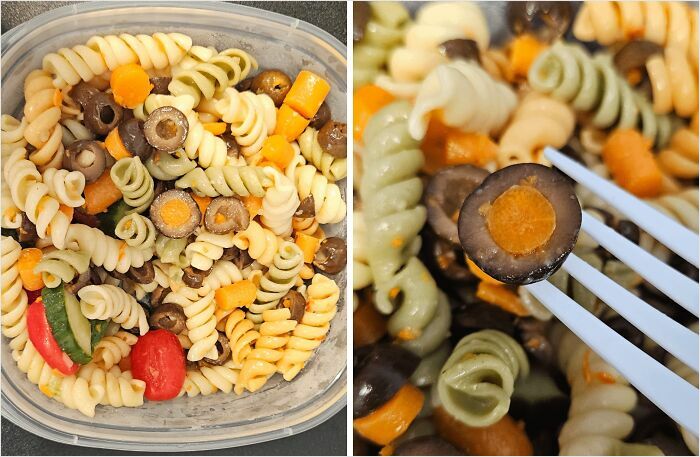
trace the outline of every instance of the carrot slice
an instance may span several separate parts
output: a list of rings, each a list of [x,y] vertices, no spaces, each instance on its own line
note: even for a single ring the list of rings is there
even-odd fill
[[[308,70],[303,70],[297,76],[285,98],[284,103],[307,119],[313,118],[330,91],[330,84],[320,76]]]
[[[215,135],[222,135],[226,130],[227,124],[223,122],[211,122],[207,123],[202,124],[205,130],[206,130]]]
[[[247,196],[242,198],[244,205],[249,213],[251,218],[256,217],[259,213],[261,209],[262,205],[262,197],[257,197],[250,195],[252,196]]]
[[[95,181],[86,185],[84,191],[86,213],[93,215],[101,213],[107,210],[115,202],[122,198],[122,194],[112,180],[110,174],[110,169],[106,169],[102,175]]]
[[[453,128],[446,137],[445,148],[445,157],[446,165],[451,165],[470,164],[481,167],[485,166],[495,158],[498,151],[496,143],[488,136],[483,134],[463,132]]]
[[[307,119],[286,104],[282,104],[277,113],[276,125],[274,133],[276,135],[281,135],[289,142],[296,140],[304,131],[310,123],[309,119]]]
[[[218,308],[226,311],[248,306],[252,304],[256,298],[257,288],[253,282],[247,279],[246,279],[224,287],[217,289],[215,293],[215,301]]]
[[[470,272],[483,282],[495,285],[503,285],[503,283],[488,275],[479,268],[474,262],[467,258],[466,257],[466,262]]]
[[[353,132],[355,141],[362,142],[362,137],[366,126],[370,118],[383,107],[394,101],[394,96],[378,86],[374,85],[365,85],[356,90],[353,97]]]
[[[354,420],[353,424],[356,431],[365,438],[379,445],[385,446],[405,432],[422,408],[424,400],[424,395],[422,391],[408,382],[386,403],[368,415]]]
[[[212,198],[207,196],[199,196],[192,192],[190,194],[198,206],[202,215],[201,223],[203,223],[205,213],[208,207],[212,200]]]
[[[106,148],[108,152],[115,160],[119,160],[123,158],[128,158],[134,156],[131,152],[127,150],[122,141],[118,132],[118,128],[114,128],[107,136],[104,143]]]
[[[538,40],[533,36],[528,34],[524,34],[515,38],[511,44],[510,49],[510,57],[511,67],[515,75],[521,77],[526,77],[530,67],[537,57],[547,46]]]
[[[304,256],[304,262],[309,263],[313,262],[314,257],[320,246],[321,240],[318,238],[299,232],[297,232],[295,242],[299,247],[301,249]]]
[[[110,86],[112,90],[115,101],[121,106],[132,109],[145,101],[153,87],[146,72],[140,65],[132,63],[117,67],[112,73],[110,80]]]
[[[287,167],[294,157],[294,150],[290,143],[287,141],[283,135],[275,134],[265,139],[262,148],[261,153],[264,158],[272,162],[282,169]]]
[[[617,184],[638,197],[645,198],[657,196],[661,192],[663,177],[661,171],[651,151],[651,141],[636,130],[626,129],[613,131],[603,146],[602,155],[605,163]]]
[[[23,288],[29,291],[34,291],[42,289],[44,286],[42,275],[34,272],[34,269],[44,255],[40,248],[26,248],[21,250],[17,263],[17,268],[22,282]]]
[[[502,309],[510,313],[521,317],[530,315],[529,311],[524,306],[518,295],[507,288],[503,285],[495,285],[482,281],[478,284],[476,296],[482,300],[497,306]]]

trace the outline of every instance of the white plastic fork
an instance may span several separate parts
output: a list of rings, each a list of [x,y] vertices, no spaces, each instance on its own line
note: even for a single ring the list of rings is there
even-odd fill
[[[698,403],[700,399],[699,390],[614,331],[550,283],[543,281],[525,287],[564,324],[595,352],[613,366],[646,397],[677,422],[698,436]],[[569,274],[633,325],[696,372],[698,371],[699,339],[695,332],[679,324],[571,253],[562,266]],[[698,235],[685,228],[645,203],[552,148],[546,148],[545,156],[557,168],[594,193],[663,244],[694,265],[698,265]],[[582,229],[608,251],[681,306],[698,316],[699,284],[676,271],[585,212],[582,218]]]

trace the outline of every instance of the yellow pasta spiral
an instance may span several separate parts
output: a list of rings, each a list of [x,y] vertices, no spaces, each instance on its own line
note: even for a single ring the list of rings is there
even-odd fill
[[[672,136],[669,145],[658,154],[657,161],[664,172],[674,177],[685,179],[692,179],[698,177],[698,152],[699,148],[698,139],[698,115],[697,111],[693,116],[689,127],[677,130]]]
[[[42,70],[33,70],[26,78],[24,82],[24,93],[25,99],[24,114],[27,124],[24,131],[24,136],[28,143],[35,147],[35,151],[30,154],[29,158],[42,171],[47,168],[61,168],[62,158],[64,149],[62,142],[63,130],[59,123],[61,116],[61,92],[54,87],[49,73]]]
[[[254,323],[245,317],[245,312],[239,309],[229,315],[226,321],[225,328],[225,333],[229,341],[229,345],[231,350],[231,356],[232,360],[236,366],[241,366],[252,351],[252,347],[261,334],[254,330]]]
[[[186,376],[180,395],[186,394],[190,397],[201,395],[208,395],[220,391],[227,393],[231,392],[239,377],[239,368],[230,360],[223,365],[219,366],[202,366],[195,370],[188,370]]]
[[[0,278],[1,286],[0,290],[2,318],[2,334],[11,339],[9,347],[13,350],[22,350],[28,339],[26,327],[26,312],[28,304],[28,298],[22,283],[17,265],[21,250],[20,244],[11,237],[3,236],[0,243],[1,254],[0,261],[1,274]]]

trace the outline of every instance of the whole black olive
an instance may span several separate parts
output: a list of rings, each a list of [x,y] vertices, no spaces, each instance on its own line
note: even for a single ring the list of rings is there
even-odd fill
[[[254,77],[251,86],[251,90],[257,94],[266,94],[272,99],[276,107],[280,107],[291,87],[292,83],[290,77],[280,70],[276,69],[266,70]]]
[[[323,240],[320,245],[319,249],[316,253],[314,258],[313,263],[319,270],[332,275],[339,273],[345,268],[347,259],[347,247],[344,240],[342,238],[334,237],[330,237]]]
[[[153,149],[147,140],[143,132],[144,126],[144,122],[136,118],[132,118],[119,124],[118,131],[119,136],[124,147],[135,156],[138,156],[144,164],[147,159],[152,155]]]
[[[163,304],[155,308],[149,319],[149,324],[152,328],[161,329],[165,329],[177,334],[183,331],[186,327],[186,316],[183,310],[179,305],[172,303]]]
[[[148,81],[153,85],[153,89],[151,91],[152,94],[162,94],[169,95],[170,93],[168,87],[173,78],[169,77],[152,77]]]
[[[85,126],[98,135],[106,135],[112,130],[119,125],[123,116],[123,108],[115,102],[112,95],[100,92],[90,98],[85,108],[84,119]]]
[[[184,143],[189,129],[189,123],[185,115],[177,109],[171,106],[164,106],[152,111],[143,126],[143,132],[146,139],[150,145],[161,151],[170,152],[174,151],[181,147]]]
[[[324,101],[314,116],[310,121],[309,126],[319,131],[327,122],[331,120],[331,111],[327,103]]]
[[[347,157],[347,128],[346,124],[330,120],[318,131],[318,142],[322,149],[324,151],[335,157],[342,158]]]
[[[291,290],[283,296],[278,305],[278,307],[282,307],[290,309],[291,313],[290,319],[295,321],[300,322],[304,314],[306,306],[306,301],[303,295],[299,292],[295,290]]]
[[[100,141],[89,140],[79,140],[74,142],[64,150],[63,167],[69,170],[82,172],[87,183],[95,182],[103,173],[107,165],[107,159],[108,153]]]

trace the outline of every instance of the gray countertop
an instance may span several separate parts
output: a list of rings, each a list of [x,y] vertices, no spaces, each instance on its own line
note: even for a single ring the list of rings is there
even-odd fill
[[[347,432],[345,408],[332,418],[312,430],[287,438],[249,446],[194,453],[186,453],[177,455],[346,455],[346,440]],[[342,42],[346,42],[346,32],[347,22],[345,2],[274,2],[252,1],[250,2],[235,2],[291,16],[313,24],[327,31]],[[3,418],[2,423],[2,440],[1,451],[2,455],[136,455],[136,453],[79,447],[61,444],[38,437],[25,431]],[[45,11],[76,2],[51,2],[3,1],[0,7],[1,17],[1,29],[3,33]]]

